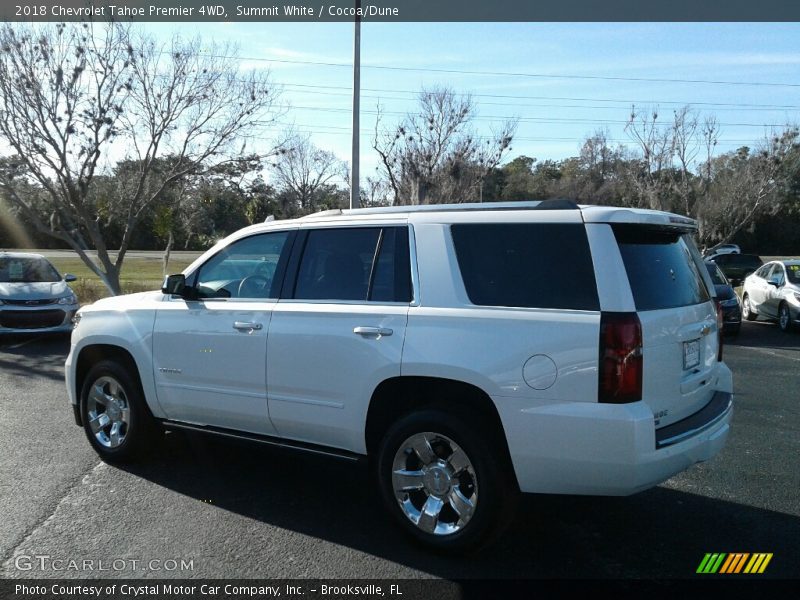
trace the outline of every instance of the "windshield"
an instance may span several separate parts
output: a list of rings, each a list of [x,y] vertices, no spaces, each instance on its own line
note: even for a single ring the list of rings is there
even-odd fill
[[[711,263],[705,263],[709,274],[712,280],[715,285],[727,285],[727,282],[719,269],[715,264]]]
[[[800,284],[800,264],[785,264],[786,269],[787,277],[790,283],[795,284]]]
[[[0,282],[6,283],[19,282],[29,283],[34,282],[57,282],[61,279],[58,273],[55,269],[47,260],[40,258],[16,257],[0,257]]]

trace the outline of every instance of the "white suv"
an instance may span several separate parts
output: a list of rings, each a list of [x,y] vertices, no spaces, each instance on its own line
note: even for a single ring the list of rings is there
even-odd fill
[[[724,445],[732,413],[732,377],[721,356],[720,324],[711,282],[691,238],[696,222],[676,215],[653,211],[579,206],[565,200],[528,203],[407,207],[337,211],[251,226],[226,238],[178,275],[168,277],[163,290],[101,300],[81,310],[66,365],[67,386],[76,419],[103,460],[129,460],[148,451],[153,434],[165,429],[189,429],[354,459],[368,456],[388,509],[416,539],[444,549],[463,549],[484,543],[501,529],[518,492],[625,495],[652,487],[697,462],[712,458]]]

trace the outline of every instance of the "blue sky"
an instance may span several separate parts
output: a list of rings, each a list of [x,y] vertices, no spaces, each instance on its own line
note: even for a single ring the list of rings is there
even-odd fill
[[[693,104],[703,114],[714,114],[721,125],[719,152],[753,144],[767,132],[766,126],[800,122],[800,23],[763,24],[653,23],[366,23],[362,25],[362,113],[361,117],[362,177],[373,173],[378,161],[371,148],[376,106],[379,101],[390,123],[413,108],[415,95],[423,86],[447,85],[459,92],[472,93],[478,107],[477,132],[488,133],[492,124],[511,116],[521,119],[510,157],[523,154],[543,160],[577,155],[580,140],[600,127],[608,128],[612,140],[629,141],[623,130],[632,102],[642,107],[658,106],[665,119],[683,103]],[[281,120],[311,134],[315,144],[349,160],[351,68],[269,60],[348,63],[352,60],[352,23],[286,23],[152,24],[141,25],[159,36],[177,31],[219,42],[234,41],[239,47],[245,68],[270,69],[291,109]],[[735,85],[575,78],[571,76],[705,80],[785,85]],[[517,75],[485,75],[432,72],[424,69],[512,72]],[[396,70],[369,67],[401,67],[421,70]],[[520,73],[558,77],[530,77]]]

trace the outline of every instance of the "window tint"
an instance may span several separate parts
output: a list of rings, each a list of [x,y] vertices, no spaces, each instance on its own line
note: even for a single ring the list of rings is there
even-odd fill
[[[384,228],[380,243],[380,248],[373,272],[368,299],[377,302],[411,302],[410,264],[407,227]]]
[[[226,247],[204,264],[200,269],[195,285],[199,298],[277,298],[279,283],[276,277],[280,258],[291,232],[285,231],[252,236],[238,241]]]
[[[688,244],[693,244],[691,238],[672,231],[653,227],[630,225],[613,227],[630,283],[637,310],[642,311],[664,309],[698,304],[709,300],[710,296],[698,269],[689,251]]]
[[[344,228],[313,230],[309,232],[298,273],[294,297],[300,299],[359,300],[366,301],[368,292],[369,279],[381,228]]]
[[[469,299],[475,305],[574,309],[579,310],[599,310],[593,265],[583,224],[550,224],[528,223],[524,224],[455,224],[451,229],[460,270]]]

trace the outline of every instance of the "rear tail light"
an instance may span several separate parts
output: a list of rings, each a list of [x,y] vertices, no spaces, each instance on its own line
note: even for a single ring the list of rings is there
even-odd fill
[[[717,357],[720,362],[723,360],[723,328],[724,324],[723,313],[721,302],[717,300],[715,303],[716,309],[718,340],[718,355]]]
[[[601,316],[600,329],[600,353],[598,401],[608,403],[627,403],[639,401],[642,397],[642,376],[643,368],[642,345],[642,329],[637,313],[618,313],[602,312]]]

